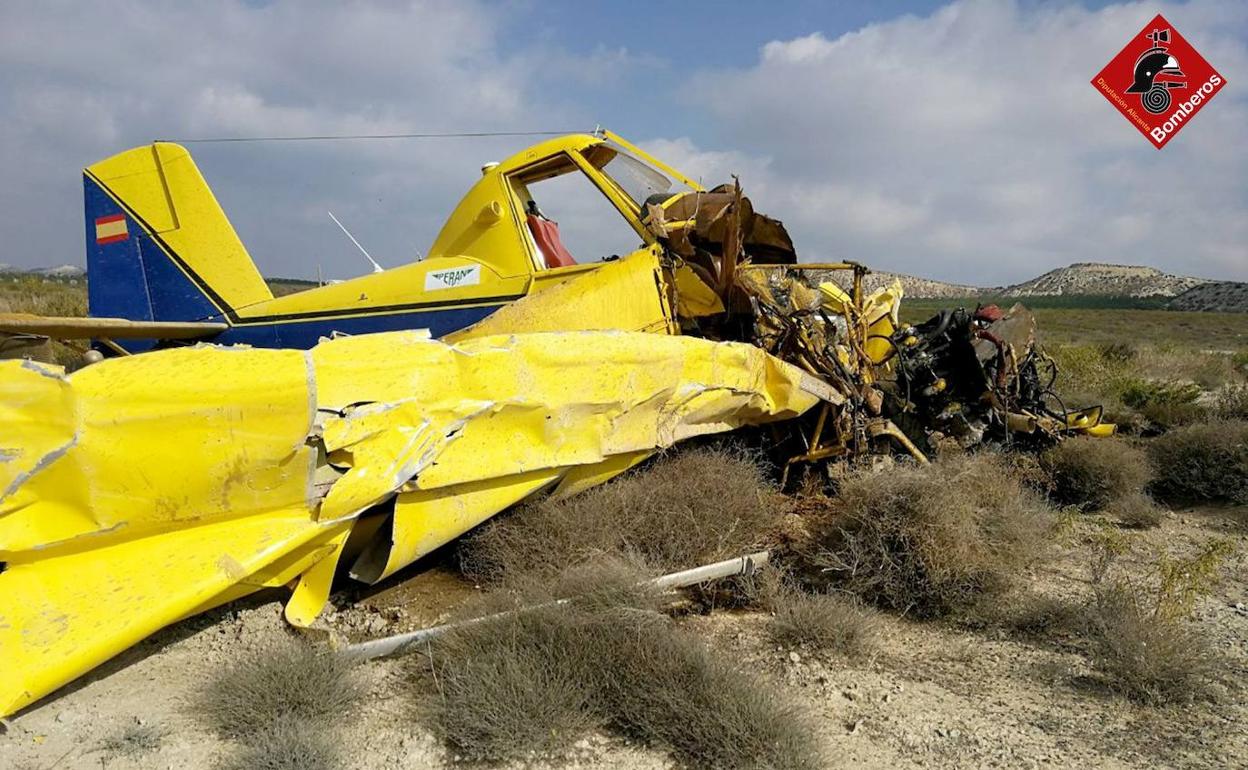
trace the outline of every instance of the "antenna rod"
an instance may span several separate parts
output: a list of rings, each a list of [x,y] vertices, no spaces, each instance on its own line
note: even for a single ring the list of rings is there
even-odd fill
[[[374,273],[384,272],[384,270],[371,256],[367,251],[354,237],[349,231],[335,216],[331,211],[327,211],[328,215],[360,251],[370,263],[372,265]]]

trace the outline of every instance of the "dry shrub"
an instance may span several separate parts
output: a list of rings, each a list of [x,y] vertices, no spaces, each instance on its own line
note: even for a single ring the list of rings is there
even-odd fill
[[[1081,634],[1087,629],[1086,609],[1082,604],[1067,597],[1038,593],[1025,589],[995,601],[985,602],[974,608],[967,619],[975,621],[982,625],[1009,629],[1025,635],[1042,638],[1056,636]]]
[[[248,741],[218,765],[221,770],[336,770],[344,765],[333,733],[320,723],[288,716],[256,726]]]
[[[1150,496],[1143,492],[1133,492],[1118,499],[1110,505],[1108,512],[1116,518],[1124,526],[1140,529],[1152,528],[1158,526],[1164,518],[1165,510],[1154,502]]]
[[[818,748],[804,713],[779,691],[732,666],[662,615],[629,603],[613,604],[609,598],[627,596],[628,587],[616,582],[622,573],[598,577],[582,571],[580,580],[603,587],[594,598],[551,604],[560,591],[529,588],[497,606],[537,605],[459,628],[431,642],[428,659],[416,670],[418,692],[427,693],[423,707],[435,732],[465,758],[480,761],[557,757],[590,731],[603,728],[667,749],[685,766],[804,768],[821,766]]]
[[[1151,489],[1161,498],[1182,501],[1227,501],[1243,504],[1248,502],[1248,421],[1225,421],[1196,424],[1176,429],[1152,440],[1148,447],[1155,476]]]
[[[123,758],[133,758],[151,753],[160,749],[170,732],[168,728],[160,723],[147,722],[129,724],[123,728],[107,735],[98,744],[97,749],[106,759]]]
[[[288,641],[253,655],[244,656],[212,674],[192,703],[193,709],[208,726],[224,737],[250,741],[271,723],[286,720],[324,726],[343,716],[363,696],[363,686],[349,661],[342,657],[307,644]]]
[[[1177,558],[1162,553],[1155,565],[1156,587],[1150,587],[1122,576],[1106,579],[1117,558],[1127,551],[1122,539],[1107,535],[1094,541],[1093,577],[1095,599],[1089,613],[1097,648],[1095,662],[1110,678],[1112,686],[1139,700],[1155,704],[1193,700],[1204,694],[1216,671],[1214,652],[1208,640],[1190,620],[1196,602],[1211,593],[1219,580],[1219,570],[1234,548],[1228,540],[1211,540],[1189,558]]]
[[[1219,352],[1201,350],[1194,345],[1163,344],[1141,347],[1134,367],[1136,376],[1155,381],[1191,381],[1204,388],[1213,388],[1234,380],[1236,375],[1232,357]]]
[[[1232,385],[1219,390],[1215,396],[1212,410],[1215,416],[1221,420],[1236,421],[1248,420],[1248,385]]]
[[[1143,451],[1121,440],[1087,437],[1074,437],[1063,441],[1046,452],[1040,460],[1051,478],[1051,496],[1055,502],[1064,505],[1073,505],[1084,511],[1099,510],[1128,495],[1139,493],[1150,480],[1149,459]]]
[[[1210,410],[1204,405],[1200,403],[1154,403],[1146,406],[1140,410],[1140,414],[1154,430],[1152,432],[1159,432],[1203,421],[1209,418]]]
[[[642,742],[667,746],[683,765],[693,768],[762,768],[802,770],[825,767],[815,735],[815,726],[806,713],[782,690],[745,673],[710,650],[695,636],[668,628],[667,633],[615,633],[614,638],[614,670],[606,672],[602,690],[613,727]]]
[[[811,594],[792,587],[785,587],[768,598],[767,606],[773,615],[768,622],[767,631],[772,640],[784,646],[833,651],[848,657],[859,657],[870,654],[877,646],[881,629],[879,619],[874,611],[866,607],[854,596],[842,593],[827,593]]]
[[[1003,458],[987,453],[970,456],[949,456],[926,466],[902,466],[886,472],[857,471],[843,481],[838,499],[831,500],[824,520],[812,524],[813,541],[801,549],[797,571],[807,582],[845,589],[875,604],[924,616],[939,615],[974,604],[986,595],[1000,595],[1018,574],[1044,551],[1054,517],[1044,499],[1013,476]]]
[[[675,452],[640,470],[576,496],[560,500],[548,499],[524,506],[513,514],[492,520],[468,537],[460,546],[460,563],[465,572],[480,580],[498,581],[507,573],[552,574],[562,566],[580,563],[606,554],[629,555],[663,571],[681,569],[737,555],[763,541],[780,516],[772,502],[773,490],[757,460],[743,453],[722,449],[701,448]]]
[[[1111,343],[1102,343],[1095,346],[1097,351],[1102,359],[1108,362],[1115,362],[1124,363],[1136,360],[1139,356],[1139,352],[1138,348],[1130,343],[1122,342],[1115,342]]]
[[[558,755],[586,733],[602,725],[602,718],[591,706],[593,682],[586,677],[585,668],[590,662],[581,656],[590,653],[587,629],[578,628],[580,617],[570,609],[549,607],[516,614],[463,629],[440,638],[432,647],[429,672],[431,680],[420,688],[434,687],[438,698],[427,704],[436,732],[461,755],[470,760],[495,761],[524,757],[533,752],[543,756]]]
[[[1093,630],[1098,644],[1096,663],[1110,678],[1115,687],[1138,699],[1154,703],[1192,699],[1208,683],[1212,669],[1212,658],[1207,640],[1189,624],[1181,620],[1160,620],[1143,603],[1137,589],[1124,582],[1118,582],[1098,591],[1092,617]]]
[[[0,276],[0,313],[25,313],[54,316],[85,316],[87,311],[87,293],[84,281],[74,284],[31,276]]]

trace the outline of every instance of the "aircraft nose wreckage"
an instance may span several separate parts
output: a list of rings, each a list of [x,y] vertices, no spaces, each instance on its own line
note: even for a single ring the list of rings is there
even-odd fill
[[[249,315],[230,303],[246,271],[213,269],[203,245],[224,238],[223,260],[245,255],[186,154],[162,145],[121,157],[142,167],[116,184],[133,184],[154,162],[161,195],[109,187],[108,174],[89,175],[125,213],[107,214],[90,266],[102,305],[124,309],[127,300],[102,272],[110,265],[147,275],[148,296],[134,316],[82,319],[0,318],[0,332],[88,337],[112,357],[74,372],[27,360],[0,363],[0,715],[18,710],[170,623],[265,587],[290,586],[286,617],[295,625],[309,625],[321,611],[340,563],[359,581],[377,582],[505,509],[536,494],[569,495],[599,484],[682,439],[770,423],[789,467],[876,453],[901,453],[921,462],[944,442],[1051,441],[1070,431],[1108,432],[1096,409],[1069,413],[1052,394],[1056,370],[1034,343],[1034,322],[1023,308],[950,311],[914,328],[898,323],[899,284],[865,291],[866,268],[853,263],[801,266],[782,224],[755,212],[737,185],[706,190],[611,135],[579,135],[541,144],[487,171],[450,219],[428,261],[392,270],[406,280],[391,286],[382,274],[270,301],[290,311]],[[588,176],[644,241],[631,253],[589,265],[576,264],[527,191],[529,183],[566,169]],[[178,282],[212,289],[199,315],[177,314]],[[456,274],[514,295],[499,303],[449,279]],[[129,237],[153,242],[137,264],[111,248]],[[160,229],[150,208],[192,200]],[[628,185],[605,173],[621,157],[632,163]],[[417,295],[413,310],[390,301],[405,287]],[[321,325],[315,344],[304,346],[310,316]]]

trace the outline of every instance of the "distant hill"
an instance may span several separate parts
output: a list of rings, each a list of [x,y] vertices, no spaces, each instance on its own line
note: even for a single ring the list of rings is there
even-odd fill
[[[999,289],[989,290],[993,294],[1010,297],[1085,295],[1138,297],[1174,297],[1194,287],[1211,282],[1206,279],[1173,275],[1151,267],[1093,263],[1075,263],[1067,267],[1055,269],[1028,281]]]
[[[865,279],[869,288],[890,283],[895,277],[901,281],[907,297],[918,299],[962,298],[981,297],[1004,298],[1094,296],[1139,298],[1163,298],[1174,297],[1188,290],[1212,282],[1207,279],[1173,275],[1151,267],[1094,263],[1075,263],[1069,266],[1052,270],[1028,281],[1004,287],[981,287],[951,283],[884,271],[874,272]]]
[[[1209,282],[1191,288],[1170,300],[1166,305],[1168,309],[1188,311],[1248,312],[1248,283],[1240,282]]]
[[[38,276],[47,278],[66,279],[84,278],[86,274],[85,269],[71,265],[66,265],[28,269],[22,269],[6,264],[0,264],[0,274],[20,276]]]
[[[874,271],[864,279],[865,289],[870,290],[890,283],[895,279],[900,280],[906,298],[961,298],[978,296],[986,291],[982,288],[922,278],[905,274],[882,271]]]
[[[1138,307],[1235,312],[1248,312],[1248,283],[1214,281],[1207,279],[1170,274],[1152,267],[1084,262],[1049,271],[1033,279],[1006,287],[982,287],[953,283],[886,271],[874,271],[865,278],[865,288],[869,291],[897,280],[901,281],[906,297],[912,299],[979,299],[1000,304],[1020,298],[1034,298],[1033,303],[1062,307]],[[27,270],[0,263],[0,275],[14,277],[37,277],[45,280],[72,283],[86,276],[85,269],[70,265]],[[267,282],[276,297],[316,287],[316,281],[290,278],[267,278]],[[844,282],[849,274],[839,271],[820,278]]]
[[[35,269],[29,272],[34,274],[48,277],[65,278],[82,278],[86,276],[86,270],[80,267],[69,265],[62,265],[55,267]]]

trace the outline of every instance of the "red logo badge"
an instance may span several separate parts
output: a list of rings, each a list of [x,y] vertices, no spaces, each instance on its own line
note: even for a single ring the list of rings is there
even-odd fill
[[[1159,14],[1090,81],[1121,113],[1160,149],[1189,122],[1225,84],[1225,79]]]

